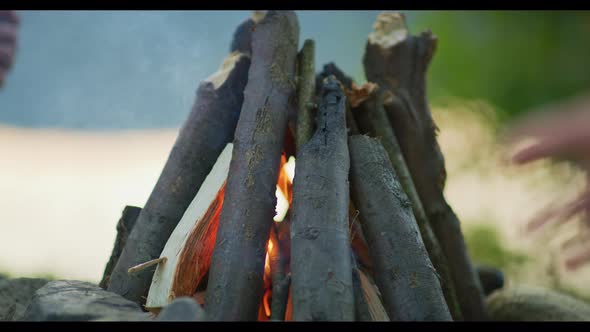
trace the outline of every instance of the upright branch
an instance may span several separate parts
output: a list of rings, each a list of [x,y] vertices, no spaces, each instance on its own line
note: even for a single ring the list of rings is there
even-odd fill
[[[252,32],[255,28],[257,23],[259,23],[264,17],[266,13],[262,11],[254,11],[251,17],[247,19],[237,27],[234,33],[231,45],[230,46],[230,53],[237,52],[242,53],[250,56],[252,52]]]
[[[126,243],[128,237],[141,211],[141,208],[132,206],[126,206],[123,211],[121,217],[116,226],[117,234],[111,256],[105,268],[101,282],[99,284],[100,287],[106,290],[108,287],[111,273],[119,258]]]
[[[376,283],[381,292],[388,315],[394,320],[407,321],[437,320],[448,321],[451,317],[436,273],[426,251],[412,212],[411,203],[399,183],[385,150],[378,140],[362,135],[351,136],[349,142],[351,169],[352,197],[363,218],[363,231],[366,236],[374,266]]]
[[[244,88],[247,82],[250,59],[248,55],[234,51],[224,62],[220,70],[201,83],[198,88],[195,103],[176,140],[160,176],[147,202],[142,210],[113,271],[108,289],[140,304],[145,303],[155,267],[146,270],[136,275],[130,276],[127,272],[130,267],[158,258],[170,236],[211,170],[221,152],[233,139],[244,97]]]
[[[454,320],[462,320],[460,308],[454,288],[452,277],[450,273],[446,259],[429,223],[404,158],[400,147],[383,105],[384,90],[379,90],[366,100],[357,108],[353,110],[355,116],[363,132],[375,137],[378,137],[386,151],[401,184],[411,203],[413,212],[423,241],[429,255],[430,259],[441,278],[441,284],[445,298]]]
[[[293,188],[293,200],[291,234],[291,255],[293,314],[293,319],[297,321],[353,321],[355,316],[353,290],[348,218],[349,186],[348,180],[349,162],[345,116],[345,107],[346,99],[339,82],[332,76],[323,81],[320,107],[318,111],[317,129],[313,137],[299,150]]]
[[[444,197],[443,192],[446,175],[443,157],[436,139],[437,128],[432,118],[426,98],[426,72],[436,48],[437,40],[430,31],[424,32],[419,36],[409,36],[404,16],[396,13],[381,13],[374,25],[375,31],[369,35],[363,60],[366,76],[369,81],[374,82],[389,92],[386,101],[386,109],[406,162],[428,219],[447,259],[463,317],[467,320],[486,320],[483,290],[468,255],[458,219]]]
[[[311,138],[314,129],[313,116],[315,89],[315,41],[308,39],[305,42],[297,58],[298,63],[297,98],[298,111],[297,114],[296,139],[296,147],[298,151],[301,146]]]
[[[263,277],[267,240],[273,221],[276,201],[275,192],[288,117],[287,111],[290,98],[295,98],[295,65],[299,35],[299,27],[295,13],[270,11],[257,26],[252,36],[252,63],[250,67],[242,110],[235,134],[234,147],[215,246],[211,261],[205,306],[209,319],[216,321],[256,320],[263,293]]]
[[[324,79],[332,75],[341,83],[345,91],[345,93],[352,90],[354,86],[354,80],[348,76],[335,64],[332,62],[323,66],[323,70],[316,76],[316,93],[320,93],[319,88]],[[350,101],[347,97],[346,108],[346,123],[348,130],[348,134],[351,135],[360,134],[359,129],[352,115]]]

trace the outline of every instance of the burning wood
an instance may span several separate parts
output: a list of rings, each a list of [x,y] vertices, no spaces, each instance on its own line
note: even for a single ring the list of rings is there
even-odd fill
[[[187,209],[179,223],[171,235],[162,252],[161,258],[167,258],[167,263],[159,264],[154,274],[147,299],[146,308],[151,310],[165,306],[177,297],[193,295],[209,268],[211,256],[215,242],[221,207],[223,203],[225,186],[227,178],[233,145],[229,143],[219,157],[212,170],[203,183],[203,185]]]

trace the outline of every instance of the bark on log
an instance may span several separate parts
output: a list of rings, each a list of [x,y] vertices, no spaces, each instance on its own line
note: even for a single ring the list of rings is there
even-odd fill
[[[315,41],[307,39],[297,57],[298,63],[297,98],[298,110],[296,132],[296,145],[297,151],[306,142],[310,139],[313,134],[314,128],[313,115],[315,91]]]
[[[462,315],[455,291],[452,277],[449,270],[446,258],[439,243],[432,230],[417,192],[409,170],[407,166],[400,147],[383,105],[383,98],[384,94],[382,90],[379,90],[354,110],[354,114],[364,133],[380,138],[380,141],[385,149],[400,182],[412,205],[412,210],[419,228],[422,239],[428,253],[431,261],[439,276],[445,299],[454,320],[462,320]]]
[[[376,139],[360,135],[351,137],[349,142],[351,165],[352,198],[361,214],[363,230],[369,245],[369,249],[374,265],[375,279],[380,290],[389,316],[393,320],[403,321],[410,320],[436,320],[449,321],[451,317],[437,276],[421,238],[411,207],[411,203],[400,185],[384,148]]]
[[[295,97],[294,74],[299,35],[299,27],[295,13],[270,11],[257,26],[252,37],[252,62],[248,75],[248,83],[244,92],[245,98],[235,135],[234,148],[216,242],[211,262],[205,307],[209,319],[216,321],[256,320],[263,293],[263,276],[267,241],[275,210],[276,199],[275,192],[288,117],[287,110],[290,99]]]
[[[351,262],[348,214],[349,192],[348,182],[349,162],[345,117],[345,107],[346,99],[338,81],[333,77],[329,77],[323,84],[321,103],[318,113],[317,129],[313,137],[299,149],[296,174],[294,179],[291,236],[291,261],[293,296],[293,317],[295,321],[354,321],[354,302],[352,286]]]
[[[168,239],[227,143],[232,141],[239,116],[250,63],[249,57],[239,53],[233,53],[226,60],[220,70],[199,85],[196,100],[192,110],[180,131],[161,174],[147,202],[141,212],[118,262],[113,271],[108,289],[123,296],[128,299],[141,304],[145,302],[155,267],[133,276],[126,274],[130,267],[159,257]]]
[[[436,49],[437,39],[430,31],[424,32],[419,36],[409,36],[403,15],[392,13],[379,14],[374,32],[369,36],[363,60],[366,76],[368,80],[377,84],[391,93],[386,103],[386,109],[424,209],[431,226],[447,259],[464,320],[486,320],[486,314],[483,291],[475,270],[469,258],[458,219],[444,197],[443,192],[446,175],[443,157],[436,139],[437,128],[433,121],[426,98],[426,71]]]
[[[118,222],[116,227],[117,233],[114,246],[109,260],[105,268],[102,279],[99,284],[101,288],[106,290],[110,282],[110,276],[118,260],[127,241],[129,235],[134,226],[137,219],[141,211],[141,208],[133,206],[126,206],[123,211],[121,217]]]

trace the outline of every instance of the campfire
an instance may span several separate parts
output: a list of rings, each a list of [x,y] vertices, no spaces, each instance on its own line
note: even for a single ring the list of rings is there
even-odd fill
[[[416,36],[409,34],[403,14],[381,13],[368,39],[363,60],[367,83],[358,85],[332,62],[316,73],[314,58],[315,42],[307,39],[299,50],[299,26],[294,12],[259,12],[236,28],[230,54],[218,71],[199,85],[195,104],[179,135],[149,199],[127,236],[119,236],[115,247],[123,250],[113,254],[101,285],[139,304],[155,315],[177,298],[191,297],[202,306],[208,320],[308,321],[475,320],[486,319],[482,288],[465,248],[458,220],[444,198],[445,163],[436,140],[436,129],[426,101],[425,75],[438,41],[429,31]]]

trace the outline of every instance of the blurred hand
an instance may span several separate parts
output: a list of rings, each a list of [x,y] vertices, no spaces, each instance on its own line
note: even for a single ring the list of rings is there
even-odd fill
[[[11,68],[13,63],[17,45],[17,34],[19,22],[18,17],[14,11],[0,10],[0,86],[2,86],[4,82],[7,73]]]
[[[514,144],[527,139],[533,139],[533,143],[517,150],[511,157],[512,162],[519,165],[546,158],[562,161],[566,160],[576,163],[587,175],[587,179],[590,179],[590,95],[570,101],[548,107],[546,112],[533,114],[522,120],[509,130],[506,136],[509,143]],[[527,228],[531,231],[549,223],[564,223],[576,216],[582,214],[587,225],[586,230],[590,230],[590,181],[586,182],[585,189],[576,199],[564,205],[541,212],[536,218],[528,223]],[[588,233],[580,233],[577,239],[572,239],[567,243],[585,242],[586,249],[571,257],[566,260],[566,268],[574,269],[590,261],[590,243]]]

